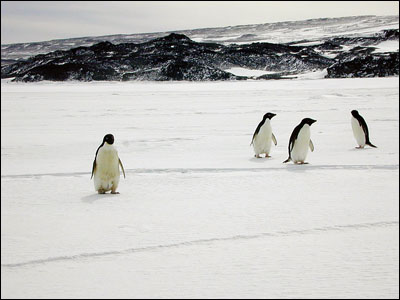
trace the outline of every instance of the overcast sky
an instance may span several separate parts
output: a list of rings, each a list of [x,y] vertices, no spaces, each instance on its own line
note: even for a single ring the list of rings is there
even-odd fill
[[[241,25],[301,20],[316,18],[370,15],[398,15],[399,9],[399,1],[192,1],[64,1],[1,1],[1,44],[42,41],[78,37],[157,32],[178,30]]]

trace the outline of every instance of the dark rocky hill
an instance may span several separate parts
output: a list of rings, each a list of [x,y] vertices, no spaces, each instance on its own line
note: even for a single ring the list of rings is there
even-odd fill
[[[255,43],[247,45],[233,45],[225,46],[214,43],[196,43],[184,35],[176,34],[171,34],[165,37],[159,38],[141,44],[129,43],[113,44],[109,42],[102,42],[89,47],[80,47],[65,51],[57,51],[32,57],[24,61],[2,67],[2,78],[15,77],[16,81],[65,80],[80,80],[84,81],[99,80],[154,80],[158,81],[173,80],[212,80],[245,79],[247,78],[236,76],[222,70],[234,66],[239,66],[254,69],[262,69],[267,66],[271,71],[299,72],[314,69],[324,69],[334,62],[330,59],[319,55],[311,48],[265,43]]]
[[[331,40],[331,44],[336,45],[340,45],[355,46],[346,52],[340,53],[335,57],[336,63],[327,68],[327,78],[360,77],[382,77],[399,75],[399,51],[395,52],[381,52],[375,53],[376,45],[382,42],[391,41],[398,44],[399,42],[399,30],[385,30],[375,36],[363,38],[340,38]]]
[[[344,37],[327,39],[311,46],[304,46],[292,44],[255,43],[239,45],[235,44],[225,45],[214,43],[198,43],[181,34],[174,33],[142,43],[126,43],[114,44],[107,41],[86,47],[77,47],[69,50],[52,52],[45,54],[40,54],[18,62],[2,66],[1,78],[16,78],[13,80],[28,82],[46,80],[60,81],[69,80],[89,81],[96,80],[111,80],[115,81],[134,80],[152,80],[156,81],[179,80],[197,81],[210,80],[243,80],[249,77],[235,75],[225,71],[231,67],[241,67],[252,69],[275,71],[272,76],[261,76],[257,79],[276,79],[285,78],[284,76],[319,70],[327,69],[328,77],[363,77],[399,75],[399,57],[398,52],[382,53],[374,53],[374,46],[381,42],[391,40],[398,41],[398,29],[384,31],[371,37],[348,38]],[[345,46],[352,46],[350,51],[342,51]]]

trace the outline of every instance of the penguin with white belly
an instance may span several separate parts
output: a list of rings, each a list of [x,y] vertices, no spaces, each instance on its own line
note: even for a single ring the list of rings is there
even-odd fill
[[[304,162],[308,153],[308,147],[312,151],[314,151],[314,146],[310,137],[310,126],[317,121],[310,118],[304,118],[299,125],[295,127],[290,137],[288,148],[289,155],[288,159],[282,163],[286,163],[292,160],[296,164],[308,164]]]
[[[359,114],[357,110],[352,110],[351,112],[352,116],[351,121],[352,126],[353,134],[359,147],[355,147],[359,149],[363,149],[365,145],[368,145],[372,147],[377,148],[377,147],[370,142],[369,137],[369,133],[367,124],[363,117]]]
[[[121,160],[119,159],[117,150],[113,146],[114,141],[114,137],[111,133],[104,136],[102,144],[98,147],[93,164],[91,179],[92,179],[94,175],[94,183],[95,189],[99,194],[103,194],[109,191],[113,194],[118,194],[116,190],[118,186],[120,177],[120,172],[119,167],[120,165],[125,179],[125,174],[123,166]]]
[[[261,158],[259,154],[265,154],[266,158],[270,157],[271,143],[273,141],[276,147],[277,143],[276,139],[272,131],[271,124],[271,120],[276,114],[268,112],[263,117],[262,121],[258,125],[253,135],[252,141],[250,145],[252,145],[255,153],[255,158]]]

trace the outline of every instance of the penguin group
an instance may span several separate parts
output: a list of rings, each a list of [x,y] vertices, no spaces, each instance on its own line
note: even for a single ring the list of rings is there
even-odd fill
[[[104,194],[109,191],[113,194],[118,194],[117,189],[119,184],[120,174],[120,166],[125,179],[125,171],[117,151],[114,146],[114,136],[111,134],[106,134],[96,152],[92,168],[91,180],[94,176],[94,186],[96,191],[100,194]],[[305,162],[309,149],[314,152],[314,146],[311,137],[310,126],[317,121],[310,118],[304,118],[293,130],[289,139],[288,150],[289,157],[283,163],[291,161],[295,164],[308,164]],[[256,128],[250,145],[253,145],[254,152],[256,158],[261,158],[260,154],[265,154],[266,159],[270,157],[272,142],[277,147],[277,140],[272,131],[271,119],[277,115],[268,111],[263,117],[261,121]],[[351,121],[354,138],[359,146],[355,148],[363,148],[367,145],[376,148],[370,141],[368,127],[363,117],[359,114],[357,110],[351,110]]]
[[[310,118],[304,118],[293,130],[289,139],[288,150],[289,157],[282,163],[285,163],[291,161],[295,164],[308,164],[305,161],[309,148],[313,153],[314,149],[314,145],[311,138],[310,126],[317,121]],[[252,141],[250,145],[253,145],[254,152],[256,158],[261,158],[260,154],[265,154],[266,158],[270,157],[271,145],[272,141],[277,145],[276,138],[272,132],[271,119],[277,115],[269,112],[264,115],[262,120],[258,125],[253,135]],[[363,149],[366,145],[376,148],[378,148],[370,142],[368,127],[363,117],[359,114],[357,110],[351,110],[351,121],[354,138],[359,146],[355,148]]]

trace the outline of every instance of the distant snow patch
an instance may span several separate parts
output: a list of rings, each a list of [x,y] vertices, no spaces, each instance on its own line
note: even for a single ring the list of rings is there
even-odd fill
[[[293,44],[291,45],[295,46],[311,46],[318,45],[324,43],[320,40],[316,41],[312,41],[299,43]]]
[[[224,70],[225,71],[233,74],[237,76],[259,76],[267,74],[272,74],[277,73],[272,71],[258,70],[248,69],[239,67],[235,67],[233,68],[232,68]]]
[[[376,46],[376,50],[374,50],[374,54],[375,53],[394,52],[399,51],[399,41],[397,40],[387,40],[389,41],[384,41],[374,46],[375,48]]]

